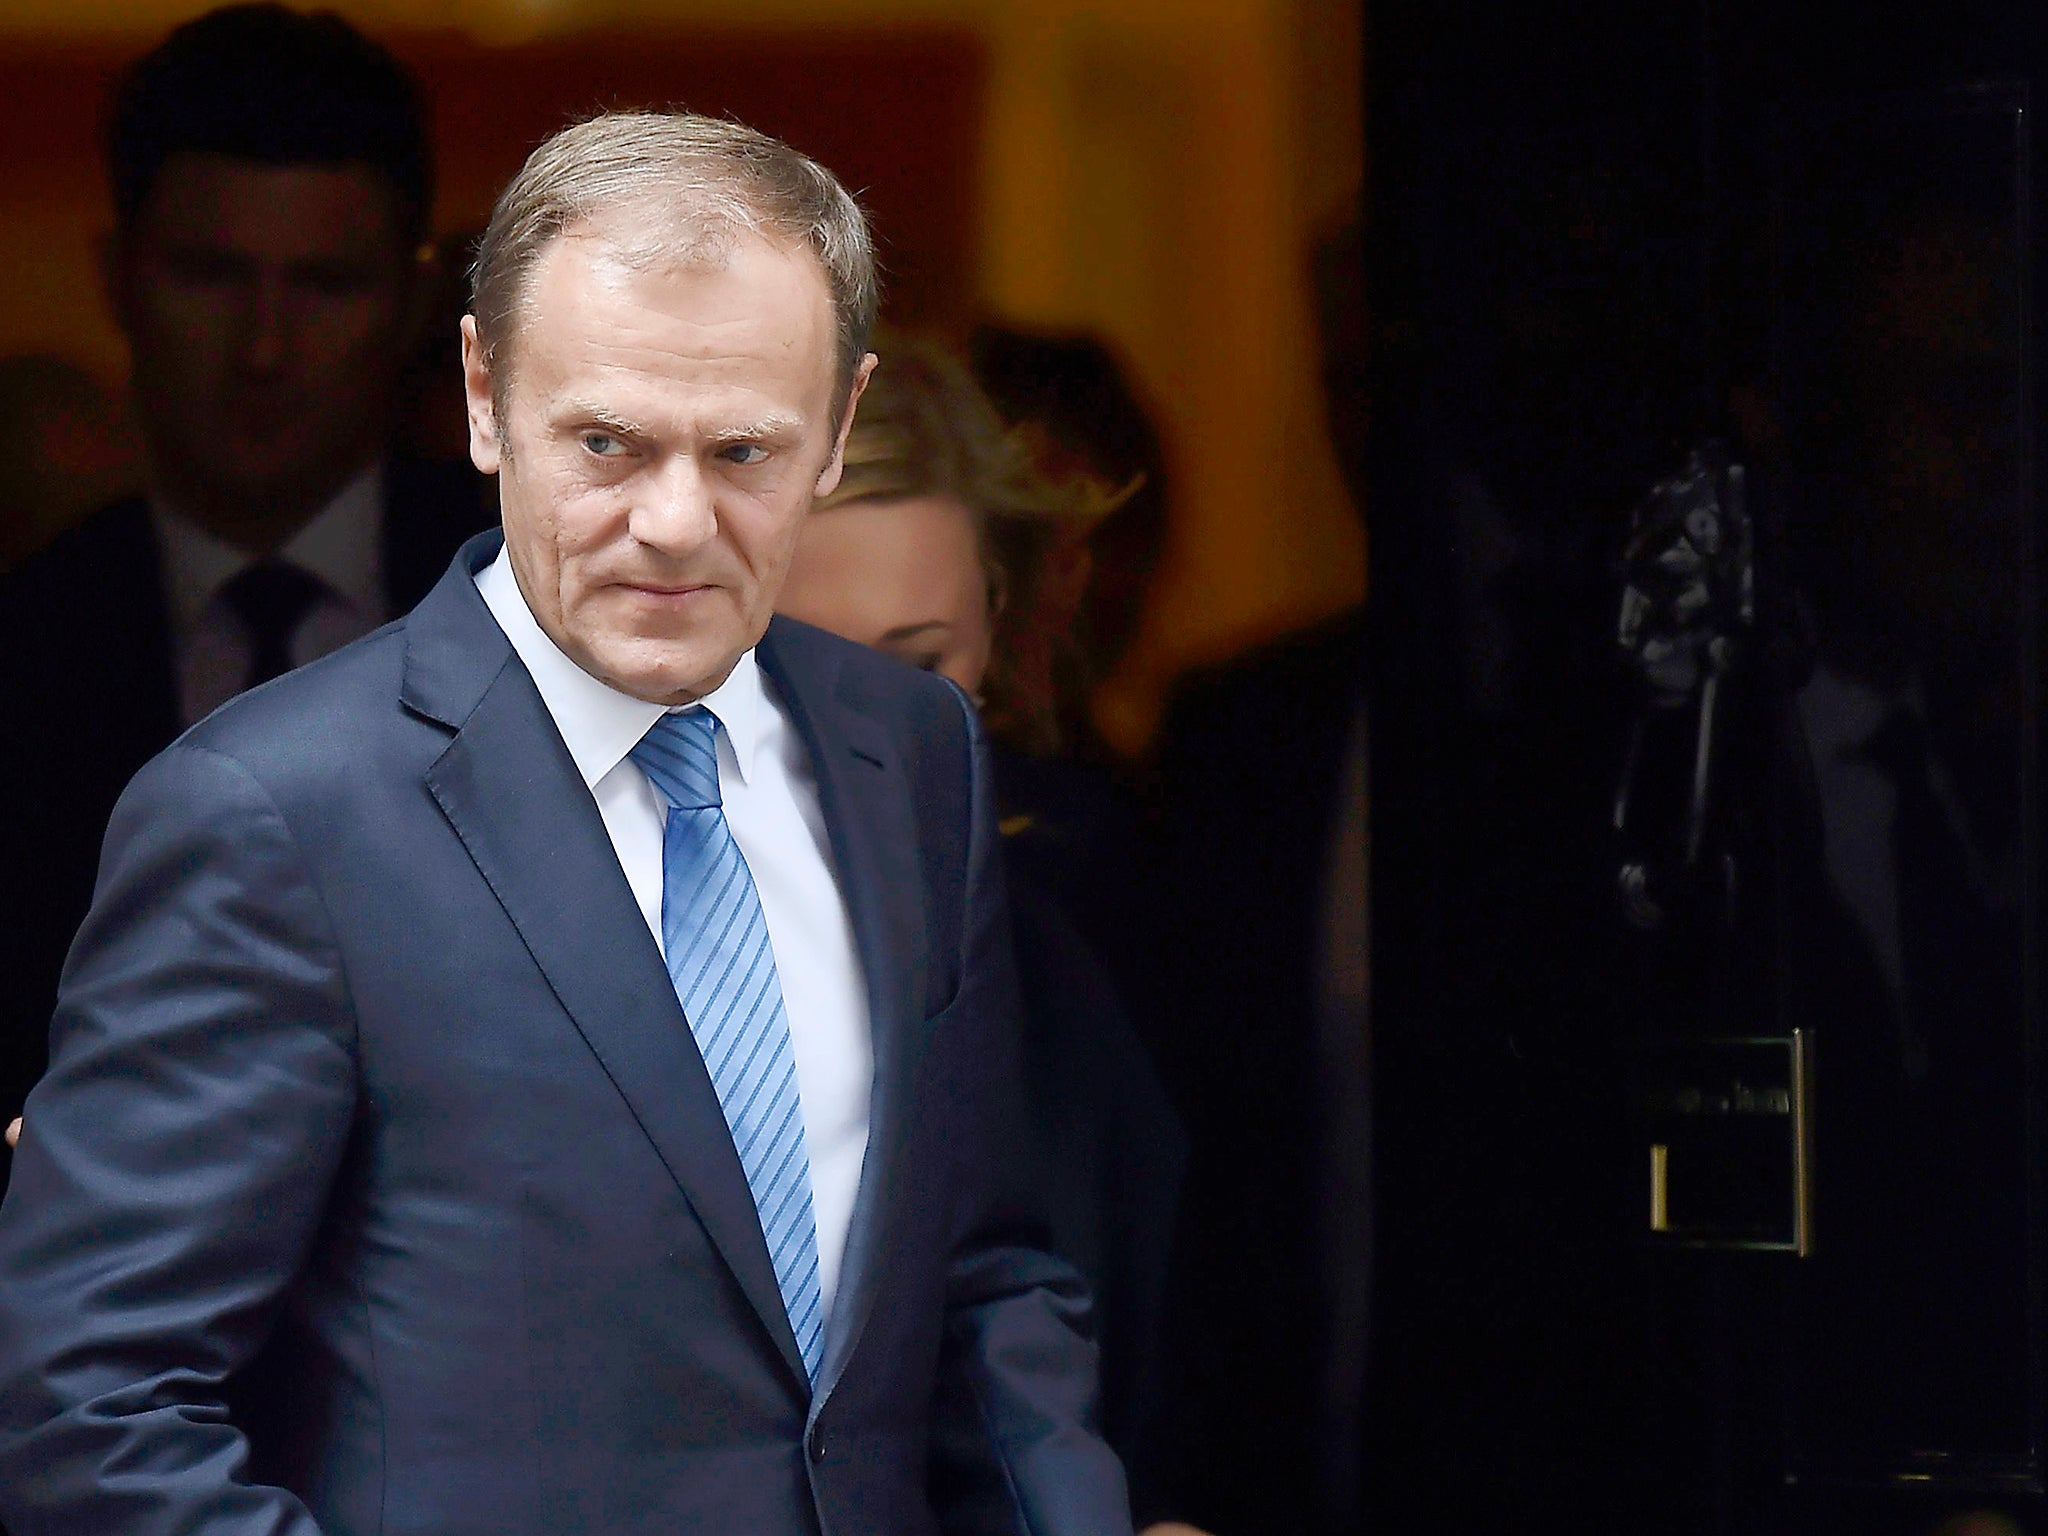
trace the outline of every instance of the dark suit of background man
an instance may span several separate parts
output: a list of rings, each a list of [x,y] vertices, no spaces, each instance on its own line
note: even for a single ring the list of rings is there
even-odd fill
[[[46,1030],[64,952],[88,905],[100,841],[119,790],[152,754],[248,682],[331,650],[404,612],[429,589],[460,540],[485,522],[470,470],[387,460],[393,386],[411,348],[430,274],[420,260],[432,196],[420,97],[400,65],[337,18],[248,5],[212,13],[180,29],[131,70],[113,104],[107,148],[116,225],[104,261],[110,303],[132,349],[134,401],[148,448],[149,495],[103,509],[0,584],[0,717],[7,721],[0,790],[18,811],[0,825],[0,926],[8,957],[0,988],[0,1121],[13,1117],[44,1062]]]
[[[1367,779],[1366,620],[1362,607],[1187,681],[1171,703],[1160,740],[1148,1040],[1188,1131],[1190,1147],[1164,1325],[1164,1392],[1146,1513],[1227,1536],[1346,1536],[1366,1526],[1366,1384],[1374,1247],[1371,1152],[1374,1138],[1367,1011]],[[1365,408],[1363,263],[1355,229],[1343,231],[1316,254],[1324,383],[1334,446],[1362,509]]]
[[[0,1514],[39,1536],[156,1532],[888,1536],[971,1530],[1130,1536],[1122,1474],[1091,1427],[1095,1359],[1080,1281],[1047,1253],[1020,1107],[1016,1013],[986,768],[971,705],[957,688],[770,613],[803,515],[837,481],[875,301],[867,232],[853,200],[812,162],[738,125],[677,114],[619,114],[567,129],[536,151],[493,215],[463,336],[473,459],[498,480],[504,534],[479,535],[404,621],[229,704],[142,770],[114,812],[97,897],[72,953],[0,1228]],[[940,1423],[934,1400],[974,1405]]]

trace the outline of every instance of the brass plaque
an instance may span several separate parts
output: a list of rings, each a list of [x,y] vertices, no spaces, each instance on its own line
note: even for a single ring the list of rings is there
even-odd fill
[[[1804,1255],[1811,1249],[1811,1048],[1804,1030],[1787,1036],[1670,1041],[1644,1046],[1638,1054],[1630,1088],[1631,1116],[1641,1145],[1644,1187],[1642,1236],[1650,1243],[1682,1247],[1786,1251]]]

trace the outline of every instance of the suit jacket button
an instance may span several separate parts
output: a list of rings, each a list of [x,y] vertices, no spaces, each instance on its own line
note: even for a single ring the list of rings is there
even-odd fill
[[[809,1433],[808,1442],[809,1459],[814,1463],[821,1463],[825,1458],[826,1446],[822,1427],[814,1425]]]

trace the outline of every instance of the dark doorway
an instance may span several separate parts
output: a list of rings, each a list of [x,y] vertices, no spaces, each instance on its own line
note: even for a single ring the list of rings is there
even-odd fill
[[[1890,10],[1698,0],[1692,6],[1400,4],[1374,11],[1371,269],[1376,358],[1373,479],[1375,1031],[1380,1132],[1379,1495],[1387,1528],[1932,1532],[1965,1517],[2048,1532],[2042,1489],[2038,661],[2036,21],[2020,4]],[[1706,571],[1667,586],[1665,649],[1623,645],[1623,590],[1657,583],[1706,548]],[[1798,1037],[1807,1078],[1758,1067],[1757,1044]],[[1689,521],[1684,495],[1708,495],[1717,523]]]

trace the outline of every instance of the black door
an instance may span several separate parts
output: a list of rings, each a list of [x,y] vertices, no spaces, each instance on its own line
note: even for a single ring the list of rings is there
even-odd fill
[[[1380,1195],[1376,1483],[1383,1522],[1405,1530],[2048,1531],[2042,1488],[2038,546],[2033,16],[2015,4],[1898,18],[1884,9],[1704,2],[1691,6],[1379,6],[1372,39],[1372,271],[1377,365],[1373,488],[1375,1033]],[[1722,510],[1745,529],[1747,587],[1704,755],[1698,678],[1665,676],[1661,694],[1616,635],[1646,494],[1717,443]]]

